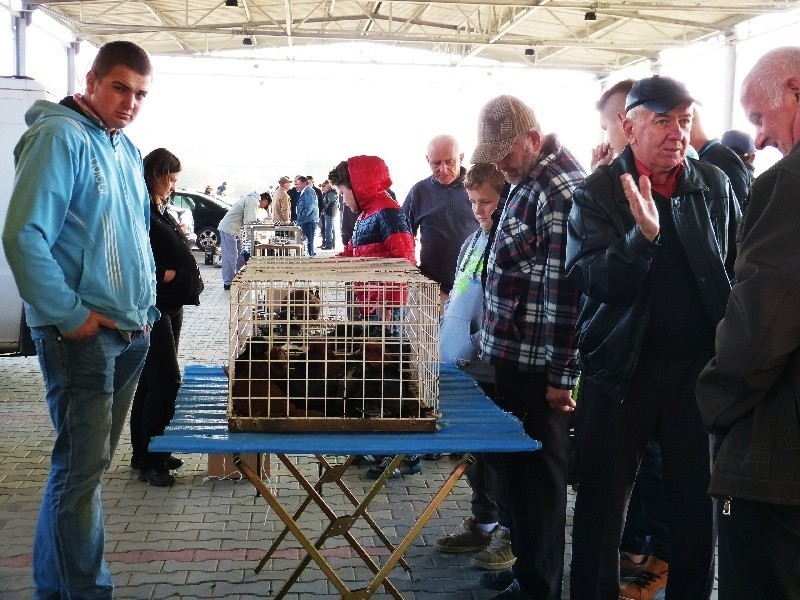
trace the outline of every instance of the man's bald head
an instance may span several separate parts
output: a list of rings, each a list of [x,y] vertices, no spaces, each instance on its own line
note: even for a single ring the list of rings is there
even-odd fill
[[[457,141],[452,135],[442,134],[433,138],[428,145],[426,158],[433,174],[434,178],[441,184],[447,186],[451,184],[458,179],[461,173],[461,164],[464,158]]]

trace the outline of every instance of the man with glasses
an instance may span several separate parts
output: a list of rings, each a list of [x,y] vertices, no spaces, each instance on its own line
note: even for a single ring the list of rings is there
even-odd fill
[[[426,159],[433,175],[416,183],[409,192],[401,208],[408,218],[414,237],[420,234],[420,255],[419,266],[422,272],[440,284],[440,299],[442,305],[448,297],[453,284],[457,259],[462,243],[474,230],[474,218],[463,182],[466,171],[461,164],[464,157],[455,138],[449,135],[438,135],[431,140],[428,146]]]

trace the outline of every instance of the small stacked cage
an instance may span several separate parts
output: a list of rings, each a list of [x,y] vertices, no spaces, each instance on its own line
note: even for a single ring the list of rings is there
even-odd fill
[[[306,246],[301,228],[291,223],[277,221],[270,223],[263,223],[251,222],[245,223],[241,231],[242,247],[247,250],[251,257],[298,257],[306,255]]]
[[[231,301],[228,419],[231,431],[435,431],[439,410],[439,358],[438,354],[439,304],[438,286],[403,259],[287,258],[279,261],[253,258],[233,282]]]

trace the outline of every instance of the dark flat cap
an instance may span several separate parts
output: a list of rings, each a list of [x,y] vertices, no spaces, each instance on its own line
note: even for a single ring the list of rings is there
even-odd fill
[[[642,106],[656,113],[665,113],[686,102],[697,102],[691,95],[683,83],[668,77],[655,76],[636,81],[626,98],[625,113],[638,106]]]

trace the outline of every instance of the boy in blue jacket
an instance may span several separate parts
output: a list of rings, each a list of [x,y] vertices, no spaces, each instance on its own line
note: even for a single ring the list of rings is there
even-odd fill
[[[443,363],[452,363],[469,373],[489,397],[494,397],[494,368],[479,359],[480,329],[483,313],[483,289],[481,277],[485,264],[487,247],[493,223],[493,215],[503,195],[507,192],[507,185],[502,174],[492,164],[475,164],[466,174],[464,183],[473,213],[480,227],[464,241],[458,256],[453,287],[445,306],[440,328],[440,357]],[[438,539],[435,545],[439,551],[447,553],[462,553],[479,551],[473,558],[473,566],[492,571],[509,569],[515,561],[511,547],[507,520],[504,516],[491,482],[491,470],[487,469],[486,458],[479,453],[474,455],[474,461],[467,471],[467,478],[473,490],[471,503],[472,515],[464,521],[463,530]]]

